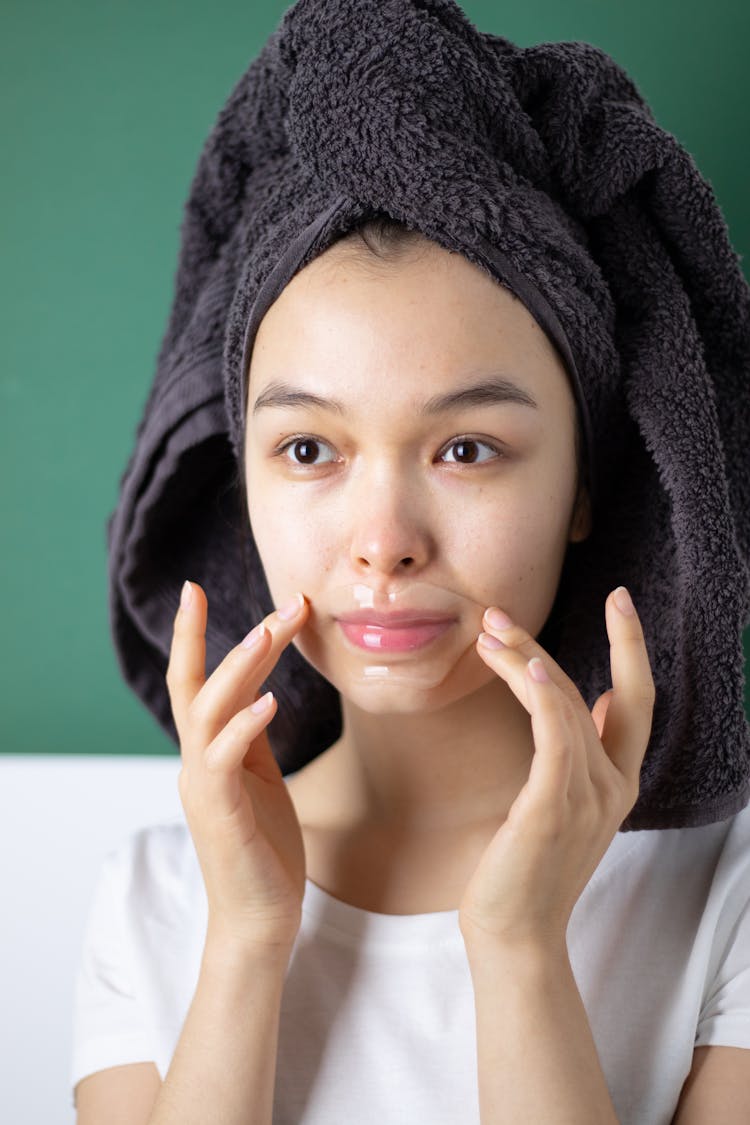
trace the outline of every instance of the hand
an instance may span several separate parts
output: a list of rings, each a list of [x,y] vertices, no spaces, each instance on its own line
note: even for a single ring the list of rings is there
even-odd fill
[[[256,629],[253,647],[236,646],[205,681],[206,594],[198,584],[191,583],[192,599],[176,615],[166,679],[182,754],[179,791],[205,883],[209,910],[209,931],[255,948],[290,950],[299,927],[306,872],[303,839],[297,815],[279,767],[272,754],[266,730],[278,707],[272,694],[261,712],[252,710],[258,692],[284,648],[308,619],[308,604],[302,599],[294,617],[284,622],[273,612]]]
[[[487,940],[509,946],[564,947],[567,925],[574,905],[638,796],[640,770],[651,731],[655,690],[643,633],[638,616],[618,609],[613,591],[604,604],[613,687],[599,697],[590,713],[574,683],[528,632],[513,624],[503,630],[491,625],[485,613],[485,628],[507,647],[489,648],[478,638],[477,653],[508,685],[530,715],[535,749],[529,776],[468,883],[459,908],[459,924],[466,943]],[[532,673],[540,667],[549,679],[539,683]]]

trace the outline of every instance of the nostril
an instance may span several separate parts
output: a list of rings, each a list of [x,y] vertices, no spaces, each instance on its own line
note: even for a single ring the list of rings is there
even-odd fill
[[[400,565],[405,568],[412,567],[415,561],[413,557],[405,557],[400,560]],[[370,567],[372,564],[369,558],[362,556],[358,559],[359,564],[365,567]]]

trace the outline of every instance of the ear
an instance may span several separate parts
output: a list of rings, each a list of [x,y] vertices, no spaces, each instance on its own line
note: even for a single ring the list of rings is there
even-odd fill
[[[583,484],[579,489],[572,514],[568,538],[570,542],[580,542],[588,537],[592,528],[592,518],[590,498],[587,487]]]

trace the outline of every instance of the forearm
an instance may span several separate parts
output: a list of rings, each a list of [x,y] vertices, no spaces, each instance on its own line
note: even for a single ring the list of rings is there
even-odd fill
[[[564,944],[557,954],[527,950],[510,952],[488,942],[467,948],[475,996],[479,1098],[481,1125],[502,1125],[524,1121],[542,1121],[549,1125],[616,1125],[617,1119],[601,1067],[589,1023]]]
[[[271,1125],[281,1002],[289,954],[241,951],[226,943],[207,941],[196,990],[171,1063],[148,1125],[220,1125]]]

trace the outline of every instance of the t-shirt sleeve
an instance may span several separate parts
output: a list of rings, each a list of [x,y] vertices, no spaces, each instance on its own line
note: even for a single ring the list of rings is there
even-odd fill
[[[106,1068],[136,1062],[151,1061],[154,1056],[145,1015],[136,995],[135,976],[127,941],[128,927],[125,907],[132,882],[133,860],[133,842],[129,841],[109,853],[102,864],[85,925],[83,943],[75,980],[72,1037],[71,1083],[75,1105],[75,1086],[85,1076]]]
[[[700,1014],[695,1042],[695,1046],[718,1045],[750,1048],[750,834],[745,830],[749,819],[745,816],[741,818],[743,833],[737,832],[721,859],[714,884],[720,884],[723,904],[714,940],[714,954]]]

